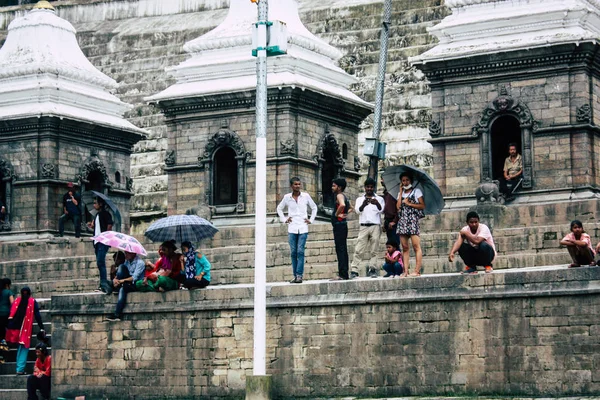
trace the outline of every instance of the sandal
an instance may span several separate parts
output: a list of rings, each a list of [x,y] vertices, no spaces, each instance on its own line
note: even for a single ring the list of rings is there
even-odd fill
[[[412,277],[417,277],[421,276],[421,273],[419,272],[415,272],[411,273],[407,276]]]
[[[580,265],[575,263],[573,263],[569,265],[568,268],[576,268],[580,267]]]

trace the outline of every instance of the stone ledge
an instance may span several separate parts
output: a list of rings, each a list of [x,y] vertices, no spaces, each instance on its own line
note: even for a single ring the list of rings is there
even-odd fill
[[[600,293],[600,267],[586,267],[578,269],[568,269],[562,266],[551,266],[517,270],[509,270],[487,274],[481,272],[477,275],[441,274],[404,279],[364,278],[343,282],[317,281],[308,281],[300,285],[277,283],[267,285],[267,308],[306,307],[344,305],[379,304],[393,302],[401,303],[460,300],[584,295]],[[232,285],[212,286],[205,290],[168,292],[164,293],[133,293],[129,295],[125,314],[132,314],[153,312],[230,310],[253,309],[253,284]],[[52,315],[105,314],[113,312],[117,298],[96,294],[84,293],[75,295],[62,295],[52,296],[51,311]]]

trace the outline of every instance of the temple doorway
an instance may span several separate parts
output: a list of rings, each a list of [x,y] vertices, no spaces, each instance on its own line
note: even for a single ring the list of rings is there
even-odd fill
[[[238,165],[235,151],[229,147],[223,147],[216,152],[215,157],[214,186],[214,205],[234,205],[237,203],[238,193]]]
[[[332,150],[328,147],[324,152],[324,161],[322,169],[321,177],[323,202],[324,207],[334,209],[334,198],[333,194],[331,190],[333,180],[336,176],[337,168],[334,162],[335,161],[335,157]]]
[[[522,152],[521,128],[518,120],[512,116],[508,115],[504,115],[497,118],[493,123],[491,127],[491,137],[490,146],[492,179],[499,179],[503,177],[503,168],[506,157],[508,157],[508,149],[510,143],[515,143],[517,147],[517,151],[520,155]]]

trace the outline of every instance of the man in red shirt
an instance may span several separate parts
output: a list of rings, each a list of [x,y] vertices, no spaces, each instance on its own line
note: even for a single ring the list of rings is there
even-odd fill
[[[43,343],[39,343],[36,347],[36,354],[37,358],[35,364],[33,374],[28,377],[27,382],[27,386],[28,400],[39,400],[37,394],[37,390],[39,390],[44,400],[50,399],[51,383],[50,377],[51,375],[51,357],[48,353],[47,345]]]

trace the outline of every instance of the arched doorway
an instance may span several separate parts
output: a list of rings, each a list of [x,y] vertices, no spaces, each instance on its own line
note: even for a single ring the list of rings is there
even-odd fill
[[[214,205],[233,205],[237,204],[238,188],[237,164],[235,151],[229,147],[223,147],[215,153],[214,160],[215,168],[213,180],[214,194]]]
[[[326,149],[324,152],[323,163],[321,175],[321,182],[323,190],[323,206],[327,208],[334,208],[334,197],[331,188],[333,179],[337,176],[337,169],[334,163],[335,159],[334,155],[331,149]]]
[[[522,156],[523,168],[523,179],[522,188],[529,189],[533,187],[533,168],[532,135],[538,128],[538,123],[534,118],[526,104],[508,94],[506,87],[503,84],[500,88],[500,95],[495,99],[482,111],[480,119],[472,128],[473,136],[479,137],[481,154],[481,181],[488,179],[497,179],[502,176],[503,163],[508,155],[508,144],[512,142],[517,143],[518,151]]]
[[[12,210],[12,184],[16,177],[12,166],[7,160],[0,159],[0,201],[5,208],[5,212],[0,219],[0,231],[5,230],[11,230]]]
[[[495,119],[491,127],[491,146],[490,151],[491,155],[492,179],[500,179],[503,175],[503,168],[506,157],[508,157],[508,147],[510,143],[516,143],[518,153],[522,153],[522,149],[521,128],[518,120],[514,117],[510,115],[504,115]]]
[[[205,193],[204,202],[209,205],[214,205],[216,214],[245,213],[246,203],[246,163],[251,155],[246,149],[243,142],[236,132],[228,129],[225,120],[220,130],[209,139],[202,155],[198,157],[198,163],[204,170],[204,189]]]

